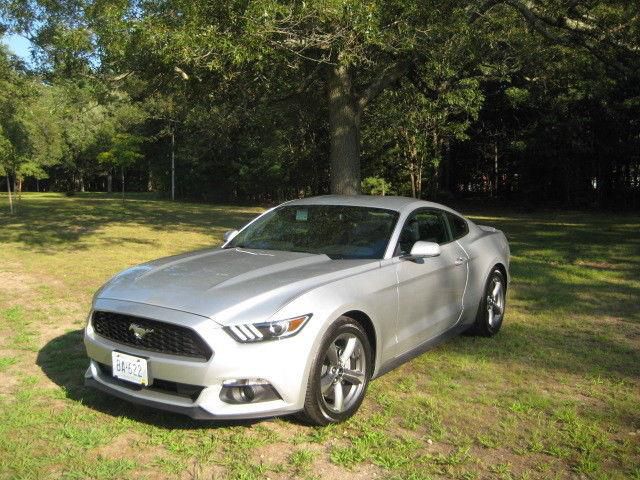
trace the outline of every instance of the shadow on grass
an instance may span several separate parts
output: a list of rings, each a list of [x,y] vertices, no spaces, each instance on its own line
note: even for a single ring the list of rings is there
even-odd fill
[[[504,231],[510,242],[512,257],[511,270],[514,298],[526,312],[533,315],[550,314],[561,316],[581,314],[605,317],[615,317],[624,322],[640,324],[640,313],[637,307],[640,290],[640,220],[637,216],[612,216],[563,213],[548,217],[510,217],[486,220]]]
[[[640,377],[640,351],[630,345],[623,343],[612,337],[596,334],[587,328],[575,328],[575,325],[531,324],[523,322],[508,324],[508,316],[505,325],[497,337],[489,339],[464,337],[440,348],[451,348],[467,357],[487,360],[496,364],[519,365],[526,368],[532,368],[541,373],[545,372],[549,374],[560,372],[578,375],[584,377],[595,377],[599,376],[622,379],[634,379]]]
[[[71,197],[66,197],[60,194],[32,194],[24,196],[18,208],[18,213],[14,216],[0,215],[0,243],[15,242],[30,250],[39,249],[75,250],[85,248],[82,241],[110,224],[138,224],[156,230],[164,231],[169,229],[211,234],[215,243],[221,240],[221,231],[240,227],[258,214],[258,209],[236,206],[203,205],[150,199],[143,197],[129,198],[124,203],[114,195],[96,195],[84,194]],[[144,240],[132,238],[125,241],[145,244]]]
[[[49,342],[39,351],[36,363],[53,382],[64,389],[67,398],[80,403],[92,409],[114,417],[124,417],[135,421],[168,429],[202,429],[221,428],[233,426],[251,426],[261,420],[253,420],[197,421],[183,415],[158,410],[134,404],[84,386],[84,374],[88,366],[89,361],[84,350],[82,330],[74,330],[55,338]]]

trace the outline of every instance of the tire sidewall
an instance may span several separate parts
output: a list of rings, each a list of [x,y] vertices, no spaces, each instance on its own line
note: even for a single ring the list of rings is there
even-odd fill
[[[365,332],[355,321],[347,317],[340,317],[325,334],[311,371],[311,377],[309,380],[312,384],[311,394],[313,397],[314,405],[327,423],[338,423],[343,421],[352,416],[359,408],[364,398],[373,369],[372,358],[372,349]],[[360,396],[354,404],[348,409],[340,413],[336,413],[329,411],[326,407],[322,398],[320,385],[321,371],[325,354],[329,346],[337,337],[344,333],[350,333],[356,335],[363,345],[366,363],[365,384]]]

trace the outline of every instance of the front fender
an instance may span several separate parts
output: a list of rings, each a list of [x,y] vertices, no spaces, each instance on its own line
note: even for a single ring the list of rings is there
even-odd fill
[[[331,326],[340,316],[352,311],[361,312],[371,320],[376,337],[375,344],[374,374],[380,366],[392,357],[396,341],[395,333],[398,307],[397,284],[394,266],[386,266],[359,274],[324,285],[307,292],[292,301],[280,310],[274,318],[288,318],[310,312],[314,315],[300,334],[313,336],[313,346],[309,353],[306,363],[307,378],[314,360],[317,356],[324,336]]]

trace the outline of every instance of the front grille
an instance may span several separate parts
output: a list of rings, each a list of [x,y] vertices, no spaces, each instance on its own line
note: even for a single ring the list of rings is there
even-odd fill
[[[118,343],[131,346],[140,349],[174,355],[208,360],[213,353],[209,346],[191,329],[181,326],[144,318],[104,311],[94,311],[92,319],[93,328],[98,335]],[[137,338],[134,332],[135,328],[148,330],[141,338]]]
[[[175,395],[196,401],[200,394],[205,387],[180,383],[159,379],[154,379],[151,385],[146,387],[121,380],[112,376],[112,366],[96,362],[97,365],[101,372],[110,382],[134,391],[149,390]]]

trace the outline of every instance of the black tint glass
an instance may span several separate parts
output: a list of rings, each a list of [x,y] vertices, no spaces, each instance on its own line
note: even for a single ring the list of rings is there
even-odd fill
[[[445,243],[449,241],[449,236],[446,227],[444,218],[442,213],[435,211],[423,211],[412,214],[410,218],[406,221],[401,232],[399,240],[399,253],[396,249],[397,254],[409,254],[415,242],[420,241],[434,242],[440,244]]]
[[[293,205],[278,208],[257,220],[241,232],[228,244],[226,248],[236,248],[293,251],[320,254],[325,254],[334,259],[379,259],[383,257],[398,216],[398,212],[375,208],[334,205]]]
[[[467,224],[465,220],[453,214],[447,213],[449,223],[454,239],[462,238],[468,232],[468,228]]]

